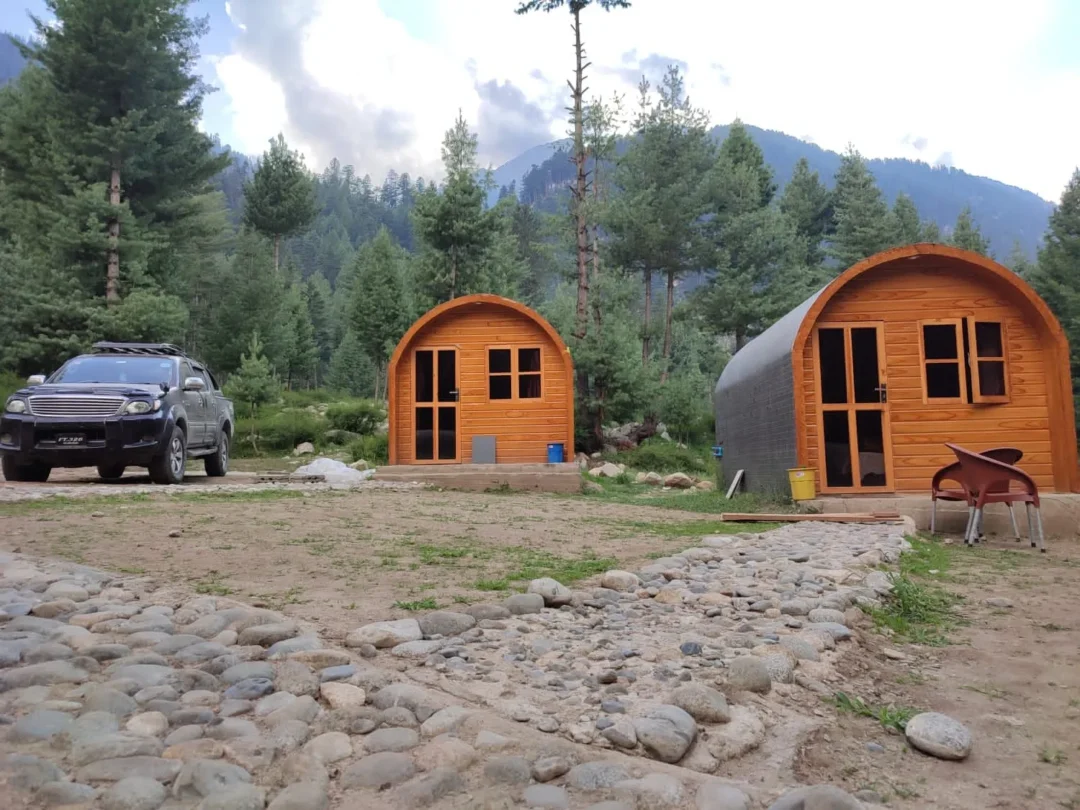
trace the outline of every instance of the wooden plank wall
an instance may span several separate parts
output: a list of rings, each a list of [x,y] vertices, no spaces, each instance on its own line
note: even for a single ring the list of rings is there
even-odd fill
[[[1019,465],[1033,477],[1039,487],[1051,492],[1054,488],[1046,364],[1053,355],[1040,332],[1037,318],[1011,289],[983,273],[972,272],[947,259],[924,258],[917,269],[884,266],[850,282],[828,303],[816,324],[864,321],[883,321],[895,492],[927,492],[933,472],[956,458],[943,444],[948,441],[977,451],[999,446],[1016,446],[1025,453]],[[1006,332],[1010,403],[989,405],[945,405],[924,403],[917,321],[939,318],[959,318],[975,316],[1004,321]],[[805,424],[809,465],[823,472],[817,423],[813,341],[808,340],[803,351]]]
[[[573,392],[567,385],[566,359],[547,334],[537,323],[525,315],[497,305],[483,304],[447,312],[426,326],[416,335],[397,368],[396,383],[396,425],[400,464],[429,463],[415,460],[413,413],[413,350],[426,348],[457,347],[459,352],[460,462],[470,462],[472,436],[479,435],[496,435],[497,463],[541,463],[547,461],[547,443],[568,441]],[[536,400],[488,401],[486,352],[488,347],[541,346],[543,374],[542,397]],[[568,457],[574,452],[572,444],[566,447]]]

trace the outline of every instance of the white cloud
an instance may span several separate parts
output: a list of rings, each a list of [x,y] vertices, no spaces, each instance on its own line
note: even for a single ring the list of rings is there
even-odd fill
[[[849,141],[869,157],[909,157],[932,161],[949,152],[956,167],[1021,186],[1056,200],[1077,161],[1074,135],[1080,128],[1080,109],[1066,100],[1080,97],[1080,73],[1053,72],[1039,66],[1038,40],[1052,24],[1053,0],[914,0],[876,4],[860,0],[736,2],[732,0],[636,0],[633,7],[607,12],[592,6],[582,14],[584,38],[593,66],[588,84],[593,93],[623,92],[632,104],[639,65],[661,57],[685,61],[690,98],[723,124],[738,116],[749,123],[805,137],[828,149],[842,150]],[[565,135],[566,78],[573,67],[568,12],[516,16],[507,0],[440,0],[434,7],[434,42],[413,38],[399,21],[387,18],[375,0],[299,0],[304,85],[354,108],[356,132],[324,137],[309,113],[300,120],[296,98],[307,93],[290,78],[274,77],[274,63],[246,48],[272,6],[258,5],[259,17],[244,17],[235,52],[217,61],[217,80],[231,100],[230,139],[243,151],[259,152],[278,129],[305,150],[312,166],[324,165],[338,149],[353,152],[336,156],[377,177],[390,168],[437,176],[441,138],[459,109],[480,129],[482,160],[500,163],[527,145],[521,140]],[[232,0],[233,13],[246,1]]]

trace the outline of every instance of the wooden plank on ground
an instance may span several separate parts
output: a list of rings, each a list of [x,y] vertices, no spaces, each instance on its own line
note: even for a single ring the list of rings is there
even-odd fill
[[[256,476],[256,482],[261,483],[316,483],[325,481],[325,476],[320,474],[307,475],[283,473],[279,474],[271,473],[261,474]]]
[[[900,516],[898,512],[875,512],[871,513],[845,513],[811,514],[757,513],[721,513],[721,520],[725,522],[787,522],[816,521],[850,523],[873,523],[886,522],[891,523],[900,522]]]

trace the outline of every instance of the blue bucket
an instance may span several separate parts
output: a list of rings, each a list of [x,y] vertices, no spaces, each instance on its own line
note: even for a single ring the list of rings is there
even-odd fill
[[[549,443],[547,446],[547,464],[564,463],[564,453],[565,449],[563,443]]]

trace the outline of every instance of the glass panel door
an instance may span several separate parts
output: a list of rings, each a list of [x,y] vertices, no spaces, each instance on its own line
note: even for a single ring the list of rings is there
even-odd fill
[[[459,402],[457,349],[422,349],[416,351],[414,357],[415,379],[414,418],[415,432],[415,459],[419,461],[442,462],[453,462],[459,459],[458,445]]]
[[[888,401],[884,361],[883,324],[830,324],[816,329],[820,455],[821,488],[825,491],[852,492],[887,490],[891,485],[891,451],[887,417]]]

